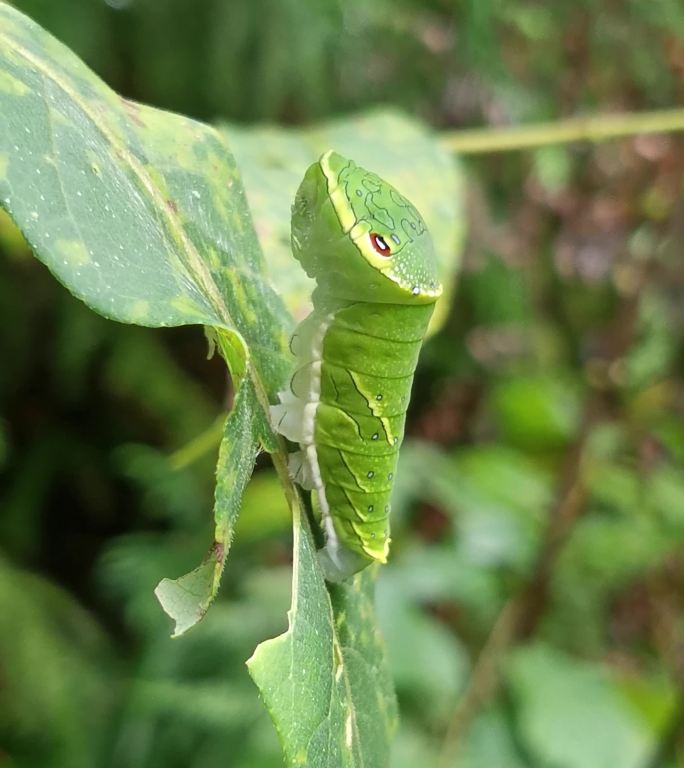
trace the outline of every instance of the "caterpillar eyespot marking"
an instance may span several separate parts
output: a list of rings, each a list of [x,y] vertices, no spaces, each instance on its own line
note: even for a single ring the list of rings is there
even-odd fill
[[[385,239],[380,235],[371,231],[370,236],[371,243],[377,252],[377,253],[384,257],[391,257],[391,250]]]

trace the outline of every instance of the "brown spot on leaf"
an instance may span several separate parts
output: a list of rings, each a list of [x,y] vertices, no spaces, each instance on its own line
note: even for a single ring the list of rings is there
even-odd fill
[[[120,96],[120,100],[131,121],[140,127],[145,128],[146,125],[139,115],[140,109],[138,105]]]
[[[225,556],[225,548],[224,544],[215,540],[210,550],[210,557],[214,557],[218,563],[223,563]]]

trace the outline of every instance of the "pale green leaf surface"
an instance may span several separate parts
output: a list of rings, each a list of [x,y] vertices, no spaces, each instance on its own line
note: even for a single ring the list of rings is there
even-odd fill
[[[221,135],[205,124],[123,100],[96,77],[71,52],[26,17],[4,4],[0,4],[0,202],[19,226],[37,255],[69,290],[102,315],[120,321],[152,326],[200,323],[238,331],[271,393],[282,383],[284,351],[291,318],[263,274],[263,262],[234,159]]]
[[[394,570],[395,574],[383,572],[378,585],[378,616],[387,640],[389,661],[397,688],[420,696],[424,699],[423,710],[425,717],[440,720],[447,716],[455,704],[457,692],[462,688],[467,672],[467,659],[465,651],[457,639],[441,622],[426,614],[403,587],[399,569],[389,566],[384,570]]]
[[[175,580],[164,578],[156,588],[155,593],[165,611],[175,622],[174,636],[179,636],[196,624],[203,617],[218,591],[221,576],[240,509],[243,493],[251,474],[265,427],[252,387],[251,380],[246,379],[237,394],[234,405],[226,421],[216,472],[217,476],[214,511],[215,521],[214,542],[205,561],[189,573]]]
[[[89,768],[98,762],[98,751],[89,735],[98,728],[99,721],[113,715],[116,705],[116,691],[105,671],[111,662],[111,647],[105,634],[91,614],[78,604],[74,597],[38,575],[19,569],[0,556],[0,656],[3,661],[2,702],[2,732],[35,742],[44,759],[33,763],[50,768],[69,765],[74,768]],[[7,744],[7,736],[3,736],[3,745]]]
[[[552,499],[549,477],[521,453],[511,448],[478,446],[460,449],[451,457],[437,451],[429,444],[412,441],[403,446],[398,475],[396,498],[399,513],[406,505],[407,499],[424,499],[436,504],[453,518],[454,534],[459,556],[474,564],[482,566],[503,563],[522,569],[528,568],[533,559],[542,529],[544,511]]]
[[[446,314],[465,232],[463,172],[455,159],[424,126],[398,112],[382,110],[331,121],[316,126],[296,130],[270,126],[246,130],[231,126],[224,127],[223,134],[228,136],[241,168],[258,235],[269,262],[269,272],[281,289],[290,312],[299,320],[309,312],[313,283],[302,270],[293,269],[290,247],[290,206],[305,169],[325,151],[332,148],[386,179],[413,202],[425,218],[436,246],[439,272],[445,292],[437,307],[432,327],[436,328]]]
[[[513,732],[505,713],[495,708],[484,712],[476,718],[464,738],[458,768],[529,768],[529,763],[524,762],[517,752]]]
[[[278,731],[288,765],[339,768],[365,766],[379,768],[388,764],[389,744],[396,720],[396,706],[382,645],[376,630],[372,598],[375,574],[367,570],[347,585],[334,587],[329,595],[321,574],[308,525],[300,523],[299,515],[295,514],[293,591],[288,630],[285,634],[260,644],[248,663],[249,671],[259,688]]]
[[[529,751],[540,764],[564,768],[630,768],[644,765],[647,757],[655,747],[655,735],[621,694],[618,688],[600,666],[576,661],[546,646],[540,644],[517,651],[509,663],[508,677],[518,713],[519,733]]]
[[[205,561],[188,573],[176,579],[164,578],[155,589],[155,594],[165,612],[175,621],[173,637],[177,637],[183,634],[201,620],[205,614],[213,598],[214,590],[215,573],[219,568],[219,553],[212,550]]]

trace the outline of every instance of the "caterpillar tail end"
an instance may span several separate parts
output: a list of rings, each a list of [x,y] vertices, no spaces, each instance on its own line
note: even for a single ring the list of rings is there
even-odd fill
[[[375,562],[374,559],[366,557],[352,550],[336,547],[333,553],[327,548],[319,549],[318,554],[319,561],[326,581],[333,583],[340,583],[350,578],[357,573]]]

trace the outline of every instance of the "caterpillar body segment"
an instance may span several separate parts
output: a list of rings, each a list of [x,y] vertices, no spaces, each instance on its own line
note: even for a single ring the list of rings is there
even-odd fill
[[[312,312],[296,329],[290,343],[295,361],[290,385],[270,411],[275,428],[300,447],[290,458],[291,475],[304,489],[311,490],[327,541],[320,557],[327,579],[340,581],[375,561],[385,563],[389,552],[391,494],[415,368],[435,302],[442,291],[436,276],[432,242],[420,215],[410,202],[382,179],[331,151],[308,169],[294,202],[292,221],[292,252],[317,283]]]

